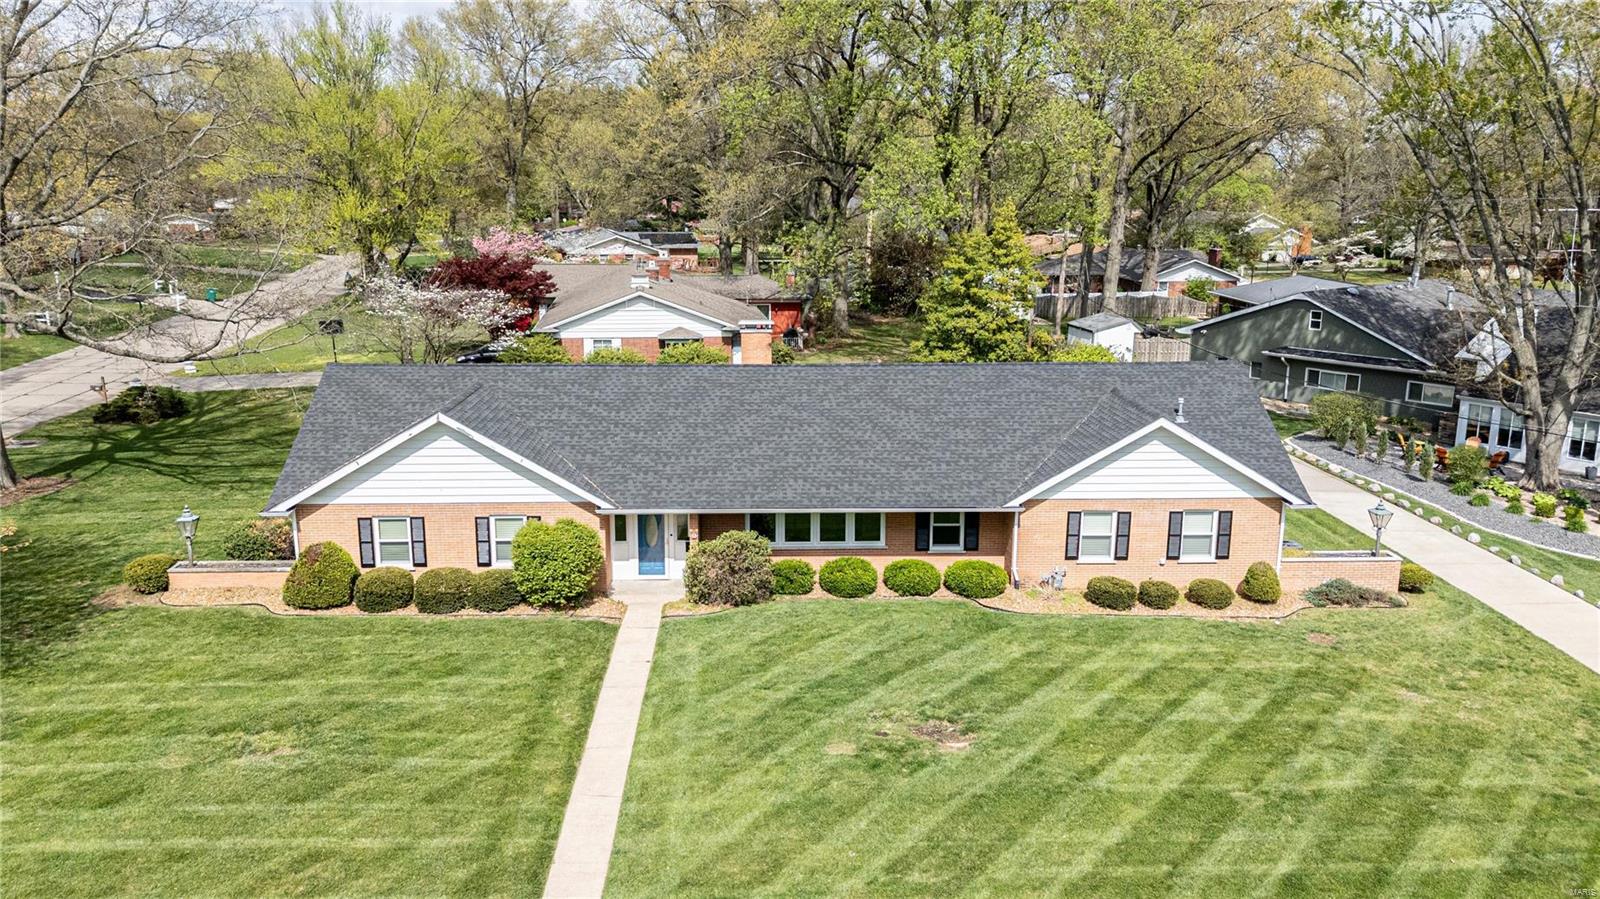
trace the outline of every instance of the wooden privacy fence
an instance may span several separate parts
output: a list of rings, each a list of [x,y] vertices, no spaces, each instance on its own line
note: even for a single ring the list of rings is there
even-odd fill
[[[1174,338],[1158,337],[1148,338],[1140,336],[1134,341],[1132,362],[1161,362],[1190,361],[1190,345],[1188,341]]]
[[[1209,317],[1209,304],[1183,296],[1172,297],[1163,292],[1123,293],[1103,302],[1103,310],[1138,320],[1149,321],[1175,317],[1202,319]],[[1062,317],[1063,323],[1102,311],[1102,294],[1092,293],[1083,297],[1073,294],[1062,295],[1063,308]],[[1039,294],[1035,301],[1035,317],[1052,322],[1055,294]]]

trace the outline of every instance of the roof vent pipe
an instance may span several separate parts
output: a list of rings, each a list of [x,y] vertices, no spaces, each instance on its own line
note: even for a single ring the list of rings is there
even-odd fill
[[[1446,286],[1445,295],[1445,308],[1448,310],[1454,310],[1453,296],[1456,290],[1454,286]]]
[[[1182,424],[1187,422],[1184,414],[1184,408],[1185,402],[1183,397],[1179,397],[1177,402],[1175,419],[1175,423]]]

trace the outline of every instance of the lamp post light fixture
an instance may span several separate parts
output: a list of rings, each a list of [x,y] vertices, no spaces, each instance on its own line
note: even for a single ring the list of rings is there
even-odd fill
[[[1392,518],[1394,513],[1380,500],[1376,506],[1368,510],[1369,517],[1375,530],[1375,542],[1372,556],[1380,555],[1382,534]]]
[[[187,559],[190,564],[194,563],[193,541],[200,516],[192,512],[186,504],[181,514],[175,520],[180,533],[186,544]]]

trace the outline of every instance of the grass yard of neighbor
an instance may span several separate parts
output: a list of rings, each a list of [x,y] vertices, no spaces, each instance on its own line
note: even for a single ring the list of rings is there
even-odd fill
[[[372,334],[377,318],[368,313],[342,303],[336,306],[317,309],[296,320],[250,339],[229,355],[197,363],[197,375],[234,374],[319,370],[335,360],[346,363],[378,363],[399,361],[397,355],[374,341]],[[335,336],[322,334],[319,323],[329,319],[342,319],[345,332]]]
[[[6,369],[65,351],[75,346],[72,341],[50,334],[24,333],[15,338],[0,338],[0,370]]]
[[[795,363],[806,364],[877,362],[902,362],[908,360],[911,343],[921,335],[922,326],[919,319],[888,316],[857,316],[852,319],[852,333],[848,336],[832,336],[825,342],[797,354]]]
[[[0,788],[6,836],[0,848],[0,871],[8,896],[64,897],[118,895],[535,895],[541,890],[616,628],[604,623],[553,619],[447,620],[378,617],[292,618],[251,611],[135,608],[108,614],[50,662],[8,679],[0,755],[6,774]]]
[[[607,895],[1322,895],[1553,895],[1600,886],[1600,679],[1466,595],[1443,584],[1402,610],[1309,610],[1277,623],[1004,615],[953,602],[905,601],[781,603],[668,622],[662,631],[631,771]],[[1289,536],[1332,549],[1362,537],[1329,516],[1296,514]]]

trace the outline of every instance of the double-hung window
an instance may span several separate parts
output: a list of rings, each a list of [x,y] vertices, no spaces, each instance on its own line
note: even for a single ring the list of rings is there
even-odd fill
[[[1078,561],[1111,561],[1113,556],[1115,513],[1108,511],[1091,511],[1082,513],[1078,552]]]
[[[413,562],[410,519],[405,517],[393,518],[378,518],[374,521],[377,551],[377,561],[380,566],[411,567]]]
[[[1306,368],[1305,382],[1307,386],[1319,389],[1347,392],[1360,392],[1360,376],[1355,374],[1312,368]]]
[[[1166,558],[1180,562],[1206,562],[1229,558],[1231,550],[1232,511],[1183,510],[1169,512],[1168,536]]]
[[[609,338],[599,337],[597,338],[585,338],[585,354],[592,352],[597,349],[620,349],[622,345],[621,338]]]
[[[777,547],[814,546],[852,546],[875,547],[884,545],[884,515],[879,512],[787,512],[783,513],[751,513],[746,516],[746,528],[768,539]]]
[[[506,567],[512,565],[512,542],[515,535],[527,521],[526,516],[492,516],[491,521],[492,547],[492,565]]]
[[[930,520],[930,535],[929,546],[932,551],[959,551],[963,549],[964,525],[965,512],[932,512]]]
[[[1321,331],[1323,324],[1323,311],[1318,309],[1309,310],[1308,317],[1308,329],[1312,331]]]
[[[1596,461],[1597,453],[1600,449],[1600,420],[1578,420],[1574,419],[1570,427],[1569,456],[1582,461]]]

